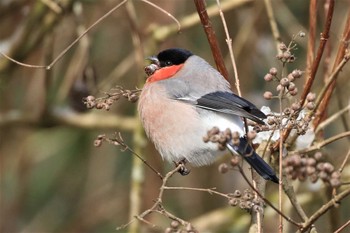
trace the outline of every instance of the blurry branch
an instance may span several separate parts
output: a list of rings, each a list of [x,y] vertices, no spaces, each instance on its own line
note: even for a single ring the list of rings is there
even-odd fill
[[[0,20],[8,15],[12,14],[19,9],[24,5],[30,1],[27,0],[11,0],[13,1],[9,1],[5,4],[1,4],[0,7]]]
[[[345,51],[348,49],[350,40],[350,10],[348,10],[348,14],[341,41],[339,45],[336,57],[333,65],[332,72],[336,72],[335,71],[343,61],[346,56],[349,56],[350,51]],[[314,127],[317,128],[320,123],[323,119],[326,113],[326,108],[327,108],[336,83],[334,77],[334,80],[329,84],[329,88],[326,92],[325,96],[323,98],[318,110],[319,114],[317,114],[315,119],[314,122]],[[333,3],[333,1],[330,2]]]
[[[229,76],[224,61],[217,39],[215,32],[213,28],[207,12],[206,7],[205,0],[194,0],[195,5],[202,24],[204,30],[207,36],[216,65],[218,70],[223,76],[226,80],[229,80]]]
[[[43,117],[43,119],[34,118],[28,115],[27,113],[18,111],[12,111],[5,113],[0,114],[0,127],[7,127],[13,125],[17,125],[40,126],[44,127],[48,126],[63,125],[88,129],[101,128],[118,128],[124,130],[133,130],[138,121],[138,119],[131,117],[120,116],[113,114],[114,115],[105,113],[101,114],[93,113],[94,112],[81,114],[82,113],[77,113],[67,109],[61,109],[57,108]],[[44,125],[48,122],[48,125]]]
[[[350,155],[350,148],[349,148],[348,152],[343,161],[339,169],[339,172],[342,173],[346,164],[349,159]]]
[[[50,32],[63,16],[62,14],[57,14],[52,11],[41,2],[37,1],[34,5],[27,20],[23,30],[21,34],[17,40],[13,45],[7,55],[0,53],[8,59],[0,59],[0,73],[4,73],[6,70],[11,68],[14,63],[24,66],[32,68],[47,68],[45,66],[28,65],[17,61],[25,59],[30,52],[40,45],[45,35]],[[68,12],[72,5],[73,0],[62,0],[60,5],[63,12]]]
[[[333,232],[335,233],[339,233],[344,230],[344,229],[350,225],[350,220],[348,220],[345,224],[340,227],[335,231]]]
[[[315,133],[320,132],[318,131],[322,130],[334,121],[339,117],[343,115],[345,113],[349,112],[350,110],[350,103],[349,105],[342,109],[337,112],[331,116],[327,118],[327,119],[320,123],[315,131]]]
[[[317,0],[310,0],[309,11],[309,25],[308,40],[307,55],[307,59],[306,72],[309,73],[311,72],[312,63],[314,60],[315,55],[315,51],[316,33],[317,13]]]
[[[305,222],[304,222],[302,227],[301,232],[304,232],[308,230],[316,220],[326,213],[329,209],[335,206],[337,206],[339,202],[350,194],[350,188],[349,188],[345,190],[337,195],[336,195],[329,201],[325,204],[318,210]]]
[[[312,115],[318,110],[318,109],[322,101],[324,101],[324,98],[327,93],[331,87],[334,83],[339,73],[347,62],[349,61],[350,57],[350,51],[348,51],[344,56],[338,66],[337,66],[329,77],[326,84],[323,87],[318,96],[316,101],[314,110],[309,114]],[[316,124],[315,122],[315,126],[316,126],[320,125],[318,121]]]
[[[94,27],[111,14],[126,2],[128,0],[124,0],[109,11],[97,20],[90,26],[67,47],[48,65],[32,65],[23,63],[18,61],[18,60],[22,60],[33,48],[27,50],[29,51],[22,56],[16,56],[17,52],[13,52],[8,55],[5,54],[1,52],[0,53],[1,54],[8,59],[7,62],[9,60],[19,65],[30,68],[40,68],[40,69],[44,68],[48,70],[49,70],[79,41],[83,37]],[[6,69],[6,65],[5,68],[0,62],[0,72]],[[40,42],[40,40],[45,37],[43,37],[44,33],[37,38],[37,42]],[[22,44],[26,44],[21,41],[17,42],[21,45]],[[52,26],[48,28],[51,30]]]
[[[350,137],[350,131],[346,131],[334,136],[327,139],[321,142],[318,142],[314,144],[314,145],[307,148],[296,151],[295,152],[299,154],[311,152],[318,150],[327,145],[333,142],[343,138],[346,137]]]
[[[172,24],[164,26],[161,26],[157,24],[154,24],[146,30],[146,34],[151,36],[153,40],[157,43],[159,43],[165,40],[176,33],[177,31],[177,26],[176,24]],[[201,22],[199,18],[198,17],[198,13],[196,12],[186,16],[179,20],[179,21],[181,25],[181,29],[182,31],[190,28],[200,23]],[[222,11],[227,11],[235,8],[240,6],[244,4],[253,2],[253,0],[235,0],[237,1],[226,0],[221,3],[221,7]],[[219,15],[219,12],[216,5],[212,5],[207,8],[207,13],[209,17],[213,17]]]
[[[129,198],[129,219],[131,219],[135,216],[137,216],[140,212],[143,201],[142,198],[142,190],[144,179],[145,174],[144,167],[142,163],[146,163],[143,159],[142,162],[139,158],[133,157],[132,164]],[[141,32],[136,11],[134,7],[133,1],[128,1],[126,5],[126,11],[131,30],[131,35],[133,46],[135,51],[136,63],[138,70],[143,70],[144,59],[143,42],[141,38]],[[133,147],[136,154],[141,154],[143,150],[144,133],[140,122],[138,121],[133,131]],[[135,221],[130,224],[128,231],[130,233],[136,233],[140,232],[140,221]],[[161,12],[165,13],[177,23],[179,28],[181,28],[177,20],[169,13],[163,9],[154,4],[144,0],[141,1],[149,4],[154,7]],[[140,74],[137,79],[137,85],[142,85],[143,81]],[[138,119],[137,117],[138,113],[135,110],[135,118]],[[151,168],[152,170],[154,171],[156,170]]]
[[[279,32],[275,18],[272,7],[271,0],[264,0],[264,2],[266,9],[270,25],[272,33],[274,37],[276,44],[276,50],[278,53],[279,49],[279,45],[282,41],[281,42],[281,37]]]

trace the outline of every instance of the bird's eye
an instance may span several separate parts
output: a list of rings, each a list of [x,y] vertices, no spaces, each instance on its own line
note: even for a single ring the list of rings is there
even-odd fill
[[[172,62],[171,61],[167,61],[165,62],[166,66],[171,66],[172,64]]]

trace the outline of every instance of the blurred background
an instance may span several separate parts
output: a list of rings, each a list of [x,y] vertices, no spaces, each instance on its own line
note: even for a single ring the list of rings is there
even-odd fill
[[[0,212],[1,232],[115,232],[115,228],[130,221],[131,190],[139,190],[141,202],[138,211],[149,209],[158,194],[161,181],[150,169],[138,163],[129,151],[122,152],[119,147],[106,143],[99,147],[93,146],[97,135],[102,134],[112,137],[115,132],[120,132],[128,146],[140,154],[163,174],[174,166],[163,161],[144,135],[137,117],[136,105],[122,98],[111,106],[111,110],[87,110],[81,99],[91,94],[97,97],[117,86],[127,89],[141,88],[145,78],[143,68],[146,63],[144,58],[168,47],[182,47],[192,51],[214,65],[214,61],[193,1],[183,0],[151,0],[154,4],[169,12],[181,22],[182,30],[177,33],[177,26],[170,17],[145,2],[133,0],[122,6],[93,28],[49,70],[23,67],[0,56],[0,143],[1,189]],[[104,14],[121,2],[116,0],[0,0],[0,51],[21,62],[34,65],[48,65],[85,30]],[[267,105],[276,110],[277,102],[264,100],[261,95],[267,90],[275,91],[274,86],[265,82],[263,78],[271,67],[281,68],[276,58],[277,50],[268,19],[264,2],[259,0],[221,0],[233,44],[243,96],[260,106]],[[225,199],[202,192],[180,191],[166,191],[163,201],[168,210],[202,228],[216,232],[227,231],[244,232],[249,228],[250,215],[238,208],[229,207]],[[272,0],[272,5],[282,40],[287,44],[300,31],[306,32],[306,37],[297,39],[296,62],[288,66],[289,71],[296,69],[305,70],[307,45],[309,1],[301,0],[286,1]],[[170,181],[170,186],[216,188],[223,193],[248,188],[237,170],[223,175],[218,172],[218,164],[230,158],[225,157],[211,166],[191,169],[190,175],[183,177],[176,174]],[[338,0],[336,5],[327,52],[333,62],[349,8],[349,0]],[[328,199],[321,192],[324,188],[322,183],[310,187],[307,182],[302,184],[295,182],[303,206],[310,215]],[[221,20],[218,16],[216,1],[208,0],[207,5],[214,28],[229,71],[231,83],[234,84],[233,73]],[[349,65],[339,77],[337,91],[328,110],[330,115],[349,103]],[[325,153],[330,154],[336,168],[341,163],[349,146],[349,141],[342,140],[327,147]],[[277,214],[267,207],[265,232],[277,231]],[[316,36],[318,38],[325,20],[324,1],[318,1],[318,26]],[[345,131],[340,119],[325,130],[325,137]],[[146,219],[159,226],[164,227],[169,226],[169,220],[158,214],[152,214]],[[267,184],[267,196],[277,206],[277,185]],[[315,226],[328,232],[330,219],[327,213]],[[350,213],[343,208],[338,208],[336,216],[341,223],[350,218]],[[319,91],[323,84],[324,71],[321,67],[313,91]],[[159,231],[142,224],[140,232]],[[214,215],[219,217],[220,224],[210,223]],[[136,166],[139,174],[132,173],[132,166]],[[341,205],[350,206],[349,197]],[[297,83],[302,90],[304,78]],[[140,182],[136,184],[131,182],[133,176]],[[287,214],[296,218],[292,209]],[[285,232],[297,230],[291,226]]]

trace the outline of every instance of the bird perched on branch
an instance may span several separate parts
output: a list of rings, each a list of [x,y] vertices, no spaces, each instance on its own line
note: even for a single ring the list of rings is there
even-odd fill
[[[231,90],[229,84],[220,73],[200,57],[193,54],[187,50],[179,48],[171,48],[160,52],[157,56],[150,57],[151,64],[144,68],[148,77],[139,99],[138,108],[143,125],[147,135],[153,142],[163,158],[172,162],[186,161],[195,166],[207,165],[213,162],[219,153],[218,146],[211,142],[205,143],[202,138],[215,126],[222,130],[228,128],[233,132],[238,132],[241,136],[236,144],[229,142],[225,145],[231,152],[241,155],[263,178],[278,183],[278,179],[273,169],[252,149],[244,135],[244,124],[241,117],[247,118],[260,124],[265,123],[261,120],[267,117],[250,102],[234,94]]]

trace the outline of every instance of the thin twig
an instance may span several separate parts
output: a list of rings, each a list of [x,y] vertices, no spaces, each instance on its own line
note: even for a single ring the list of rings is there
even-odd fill
[[[317,129],[315,130],[315,134],[319,133],[318,132],[326,127],[334,121],[339,117],[343,115],[345,113],[349,112],[350,108],[350,103],[349,105],[342,109],[337,112],[318,125]]]
[[[179,21],[171,14],[167,11],[155,4],[149,1],[145,0],[141,0],[141,1],[146,3],[157,9],[165,14],[169,17],[174,20],[177,25],[178,29],[177,28],[178,32],[181,30],[181,25]]]
[[[242,97],[242,94],[240,88],[240,82],[239,80],[237,68],[234,56],[232,45],[232,40],[229,34],[226,22],[221,6],[220,0],[216,0],[218,6],[221,19],[224,29],[226,36],[226,42],[228,47],[231,60],[234,73],[235,83],[236,88],[239,96]]]
[[[349,159],[350,155],[350,148],[342,163],[339,169],[339,171],[341,174],[346,164]]]
[[[339,233],[343,230],[348,226],[350,225],[350,220],[348,220],[345,224],[338,228],[334,233]]]
[[[337,140],[341,139],[345,137],[350,137],[350,131],[346,131],[327,139],[312,146],[304,149],[293,152],[291,153],[298,153],[300,154],[312,152],[318,150],[327,145]]]
[[[282,41],[281,40],[280,34],[278,28],[273,11],[272,7],[271,0],[264,0],[264,2],[266,9],[270,25],[272,33],[274,37],[276,44],[276,50],[279,51],[279,46]]]

